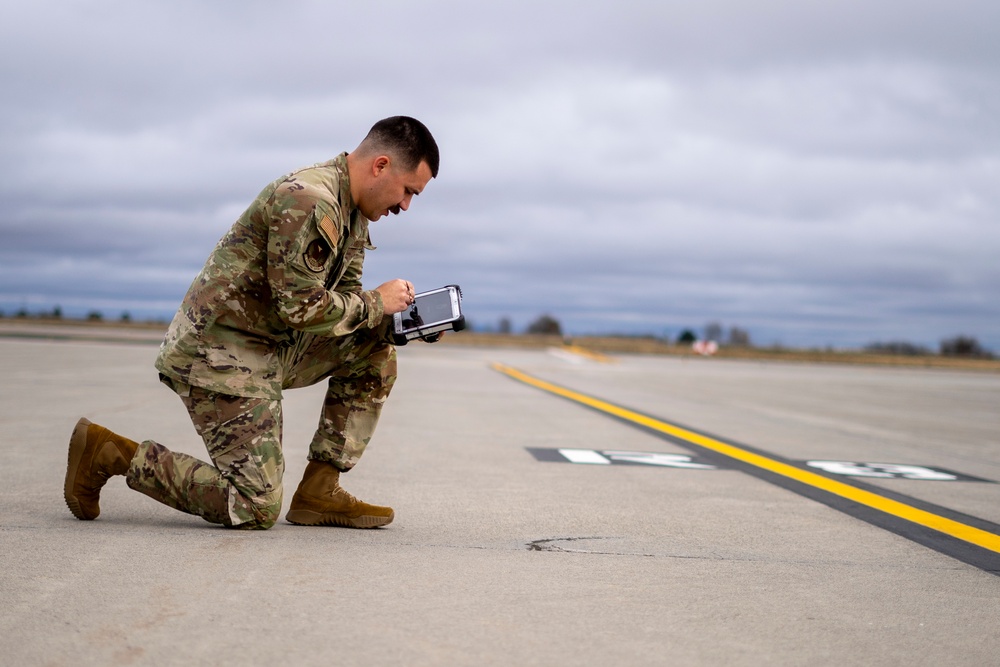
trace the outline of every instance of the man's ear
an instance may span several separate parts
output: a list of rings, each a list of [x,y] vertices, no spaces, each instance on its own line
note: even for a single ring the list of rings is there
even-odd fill
[[[372,165],[372,175],[377,178],[381,173],[387,169],[391,163],[391,161],[389,157],[385,155],[380,155],[373,160]]]

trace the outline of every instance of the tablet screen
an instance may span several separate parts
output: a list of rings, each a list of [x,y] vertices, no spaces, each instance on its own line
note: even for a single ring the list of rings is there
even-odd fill
[[[453,311],[451,291],[447,289],[424,294],[417,295],[416,303],[401,313],[401,323],[404,330],[420,327],[426,327],[448,321],[456,317]]]

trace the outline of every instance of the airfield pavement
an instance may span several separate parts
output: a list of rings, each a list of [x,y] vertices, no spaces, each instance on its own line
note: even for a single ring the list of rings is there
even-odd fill
[[[1000,648],[1000,535],[1000,374],[619,355],[609,364],[559,351],[412,344],[400,350],[400,376],[369,451],[343,482],[356,496],[395,507],[396,522],[378,530],[297,527],[282,520],[268,532],[229,531],[157,504],[112,478],[101,498],[102,515],[92,523],[75,520],[61,498],[69,433],[80,415],[136,439],[149,439],[204,458],[204,450],[179,400],[156,380],[154,343],[0,338],[0,504],[0,663],[7,665],[996,665]],[[325,388],[318,386],[285,394],[286,510],[301,473]],[[575,392],[563,397],[510,376],[521,372]],[[841,475],[847,463],[886,463],[919,468],[854,467],[868,478]],[[585,407],[578,398],[593,397],[633,410],[612,416],[598,403]],[[660,420],[691,429],[663,435]],[[939,517],[943,532],[915,525]],[[928,479],[948,472],[962,473],[957,480]],[[861,500],[837,494],[861,488]],[[804,461],[839,461],[817,469]],[[677,433],[699,440],[686,447]]]

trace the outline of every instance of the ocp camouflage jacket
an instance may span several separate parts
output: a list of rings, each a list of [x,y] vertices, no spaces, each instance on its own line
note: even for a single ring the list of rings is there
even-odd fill
[[[280,399],[282,386],[281,347],[291,343],[296,330],[324,336],[344,336],[364,327],[375,328],[383,320],[383,303],[377,291],[362,291],[361,280],[365,249],[373,249],[368,236],[368,220],[353,206],[345,153],[330,161],[297,171],[268,185],[220,241],[189,289],[166,334],[155,365],[162,374],[188,384],[231,395]]]

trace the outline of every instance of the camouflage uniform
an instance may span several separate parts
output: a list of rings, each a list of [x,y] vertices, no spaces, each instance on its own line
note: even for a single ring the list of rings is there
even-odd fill
[[[365,249],[371,249],[367,219],[353,206],[345,153],[335,159],[280,178],[265,188],[219,243],[190,288],[168,330],[156,362],[162,380],[182,398],[215,466],[148,441],[141,443],[127,475],[128,485],[170,506],[228,526],[267,528],[276,521],[282,501],[281,400],[282,389],[307,386],[328,378],[328,388],[318,429],[310,446],[309,459],[328,462],[345,472],[355,465],[369,442],[396,375],[396,353],[387,336],[391,318],[384,318],[380,294],[360,288]]]

